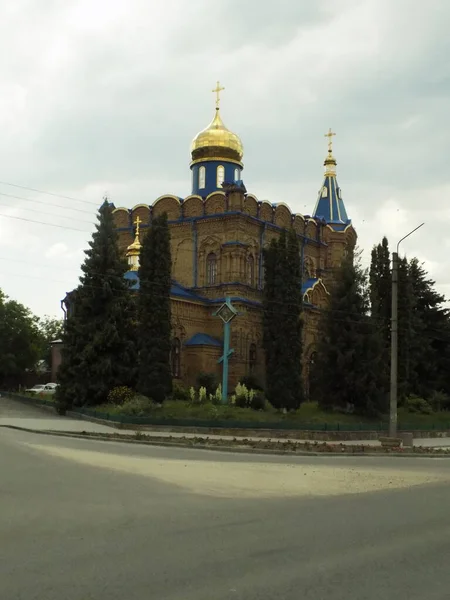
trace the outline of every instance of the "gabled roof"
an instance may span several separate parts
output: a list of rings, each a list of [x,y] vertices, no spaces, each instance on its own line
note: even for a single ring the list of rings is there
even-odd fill
[[[197,333],[192,336],[189,340],[185,342],[184,346],[202,346],[200,345],[208,346],[221,347],[222,343],[218,340],[207,334],[203,333]]]

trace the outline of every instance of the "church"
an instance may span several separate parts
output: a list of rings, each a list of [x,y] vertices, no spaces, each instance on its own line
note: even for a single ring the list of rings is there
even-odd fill
[[[336,178],[336,161],[333,155],[331,129],[328,134],[328,152],[324,163],[325,173],[312,216],[294,214],[286,204],[261,201],[246,189],[243,181],[244,151],[240,137],[225,126],[220,112],[220,93],[223,89],[217,83],[215,112],[211,123],[194,138],[191,145],[191,192],[183,198],[168,194],[157,198],[151,205],[139,204],[132,208],[114,207],[114,217],[119,236],[120,249],[128,258],[129,270],[126,275],[135,290],[139,289],[138,267],[142,238],[156,216],[167,213],[171,238],[172,270],[171,304],[172,324],[172,346],[171,361],[173,378],[186,385],[193,385],[199,372],[216,373],[220,379],[221,367],[219,361],[223,351],[223,322],[216,313],[228,297],[237,314],[230,324],[230,348],[232,352],[229,363],[230,386],[234,386],[243,376],[251,374],[264,383],[264,354],[262,340],[262,291],[264,284],[263,250],[283,229],[294,228],[299,238],[303,270],[304,326],[304,372],[307,385],[309,366],[314,358],[321,309],[326,309],[333,287],[333,271],[339,266],[347,247],[353,247],[356,242],[356,233],[346,212],[341,191]]]

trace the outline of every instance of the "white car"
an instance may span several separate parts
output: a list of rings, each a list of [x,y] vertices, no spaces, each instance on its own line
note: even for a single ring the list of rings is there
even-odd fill
[[[31,388],[25,390],[25,392],[36,394],[38,394],[51,395],[55,393],[57,386],[57,384],[53,383],[49,383],[47,384],[38,384],[36,385]]]
[[[58,385],[59,384],[53,383],[46,383],[44,387],[44,394],[53,394],[56,392]]]

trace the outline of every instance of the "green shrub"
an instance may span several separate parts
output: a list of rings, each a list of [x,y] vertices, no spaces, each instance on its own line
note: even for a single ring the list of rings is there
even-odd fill
[[[245,386],[248,390],[263,391],[265,391],[263,387],[255,376],[250,374],[243,377],[240,384],[245,385]]]
[[[250,402],[250,406],[252,409],[258,411],[267,409],[266,402],[264,395],[259,391],[256,391],[251,397]]]
[[[450,396],[442,391],[433,391],[429,399],[429,403],[432,407],[434,411],[441,411],[450,410]]]
[[[235,398],[235,405],[240,408],[244,408],[248,407],[248,400],[246,396],[242,394],[240,395],[236,395]]]
[[[238,383],[235,389],[235,405],[241,408],[245,408],[249,406],[250,399],[250,395],[249,391],[245,385]]]
[[[431,414],[433,412],[432,407],[425,399],[414,396],[409,396],[405,402],[405,407],[409,413]]]
[[[205,387],[208,395],[210,394],[214,394],[217,387],[218,383],[217,377],[215,373],[210,373],[204,372],[197,375],[197,387],[200,388]]]
[[[111,389],[108,394],[107,401],[112,404],[117,405],[121,405],[132,400],[135,394],[133,390],[126,386],[120,386]]]
[[[190,401],[191,398],[190,395],[189,389],[185,387],[178,383],[174,383],[173,385],[172,394],[172,398],[175,400]]]
[[[146,416],[154,410],[155,405],[152,400],[145,396],[137,395],[131,399],[125,402],[117,407],[116,414],[119,414],[129,416]]]

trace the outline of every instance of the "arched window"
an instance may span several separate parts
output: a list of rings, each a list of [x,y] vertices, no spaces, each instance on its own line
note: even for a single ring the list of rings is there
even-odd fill
[[[181,341],[177,338],[172,339],[171,352],[171,362],[172,378],[179,378],[181,375]]]
[[[251,286],[255,285],[254,284],[254,274],[255,266],[254,257],[250,254],[247,258],[247,284]]]
[[[328,190],[326,186],[324,186],[322,190],[322,197],[327,197],[328,193]]]
[[[220,165],[217,168],[217,187],[222,187],[225,177],[225,170],[224,166]]]
[[[203,166],[200,166],[198,174],[199,182],[199,189],[201,189],[205,188],[206,170],[207,169]]]
[[[249,347],[249,354],[248,358],[249,362],[249,372],[252,373],[254,372],[256,365],[257,353],[256,349],[256,345],[255,343],[251,343]]]
[[[235,168],[234,175],[234,179],[235,181],[239,181],[240,179],[240,172],[238,168]]]
[[[207,257],[207,285],[215,285],[217,278],[217,258],[214,253],[210,253]]]

